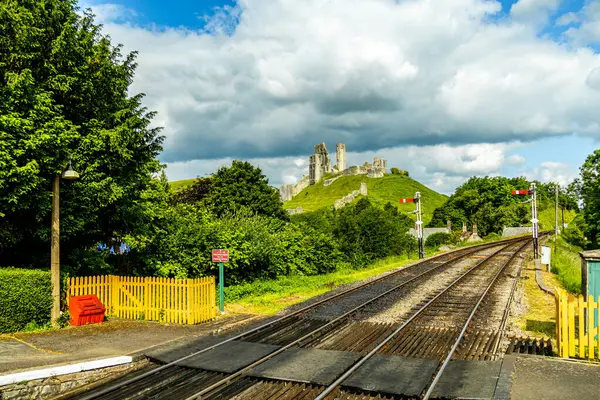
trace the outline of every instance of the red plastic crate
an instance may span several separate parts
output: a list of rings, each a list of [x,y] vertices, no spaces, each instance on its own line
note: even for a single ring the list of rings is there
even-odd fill
[[[87,324],[100,323],[104,321],[104,316],[106,309],[95,294],[86,295],[70,297],[69,301],[70,323],[71,325],[78,326]]]

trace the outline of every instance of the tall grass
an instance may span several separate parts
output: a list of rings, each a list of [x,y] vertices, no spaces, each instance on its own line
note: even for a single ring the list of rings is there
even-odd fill
[[[329,291],[341,285],[368,278],[388,271],[416,260],[405,256],[397,256],[377,261],[365,268],[357,269],[346,267],[331,273],[311,276],[294,275],[281,277],[269,280],[259,280],[249,283],[226,287],[225,292],[225,301],[233,311],[239,311],[266,314],[273,314],[288,306]]]
[[[556,254],[551,243],[552,249],[551,263],[552,265],[551,271],[556,274],[559,280],[570,293],[577,294],[581,293],[581,263],[579,253],[581,249],[566,242],[559,236],[557,252]]]

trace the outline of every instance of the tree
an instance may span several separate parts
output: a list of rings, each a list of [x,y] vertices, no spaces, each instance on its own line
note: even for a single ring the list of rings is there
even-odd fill
[[[592,154],[588,156],[586,160],[580,169],[580,191],[584,206],[583,209],[583,215],[586,227],[586,232],[592,247],[596,248],[600,246],[600,150],[595,150]]]
[[[522,197],[512,195],[512,189],[529,189],[530,183],[524,178],[486,177],[472,177],[457,189],[453,195],[440,207],[434,211],[433,217],[429,227],[444,226],[447,220],[451,220],[453,226],[461,226],[464,221],[470,225],[477,224],[478,232],[483,236],[496,232],[500,232],[504,226],[516,226],[527,224],[530,217],[530,205],[522,203]],[[538,186],[542,188],[539,192],[540,204],[549,203],[548,191],[545,185],[538,182]]]
[[[82,175],[79,181],[65,182],[61,185],[61,254],[68,260],[73,251],[91,247],[99,241],[135,232],[137,222],[144,218],[145,201],[140,196],[149,186],[153,177],[163,169],[156,157],[162,149],[161,129],[149,127],[154,114],[142,106],[143,94],[128,96],[128,88],[134,78],[136,52],[121,56],[121,45],[113,46],[107,36],[102,35],[90,12],[86,11],[79,15],[75,0],[9,0],[0,4],[0,154],[0,264],[21,266],[46,265],[50,237],[51,183],[72,158],[74,168]]]
[[[177,204],[184,203],[191,204],[199,202],[208,197],[210,193],[211,184],[212,182],[211,178],[197,178],[192,185],[172,194],[171,199],[171,204]]]
[[[243,208],[247,208],[255,214],[275,217],[284,220],[289,220],[289,216],[283,208],[283,203],[277,190],[268,184],[268,180],[261,170],[248,162],[234,160],[231,166],[221,167],[211,178],[210,192],[207,201],[209,208],[216,214],[220,216],[227,213],[236,212]]]

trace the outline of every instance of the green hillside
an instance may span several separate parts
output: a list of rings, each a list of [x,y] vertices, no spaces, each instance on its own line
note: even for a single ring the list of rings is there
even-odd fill
[[[553,206],[538,212],[539,226],[539,230],[550,230],[554,229],[555,223],[555,209]],[[571,223],[577,215],[575,211],[571,210],[564,210],[564,222],[567,224]],[[558,220],[559,226],[561,225],[563,220],[562,218],[563,214],[559,208]]]
[[[169,185],[172,191],[176,192],[185,188],[192,185],[196,179],[197,178],[182,180],[170,182],[169,181]]]
[[[284,208],[291,209],[301,206],[304,211],[314,211],[321,208],[333,206],[335,201],[360,188],[360,183],[366,182],[368,189],[368,197],[374,203],[382,206],[389,202],[397,205],[401,211],[406,212],[416,209],[414,204],[399,204],[399,199],[403,198],[414,197],[415,192],[419,191],[422,197],[423,211],[423,220],[427,223],[432,217],[433,211],[444,203],[447,197],[430,189],[409,177],[389,174],[381,178],[369,178],[365,175],[349,176],[343,176],[328,186],[324,186],[322,181],[305,189],[291,200],[284,203]]]

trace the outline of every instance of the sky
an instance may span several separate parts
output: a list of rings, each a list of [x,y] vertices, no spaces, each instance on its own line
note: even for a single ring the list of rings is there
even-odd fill
[[[114,43],[122,43],[125,51],[138,51],[138,66],[130,94],[145,93],[144,105],[158,113],[153,124],[164,128],[164,151],[160,156],[170,181],[205,176],[234,159],[247,160],[260,167],[274,186],[295,182],[308,172],[308,158],[315,144],[325,141],[334,162],[336,142],[346,143],[349,165],[361,164],[377,156],[388,160],[388,166],[408,170],[413,178],[446,195],[472,176],[520,176],[565,185],[577,176],[579,167],[593,150],[600,147],[600,0],[237,0],[87,0],[79,3],[81,8],[90,8]]]

